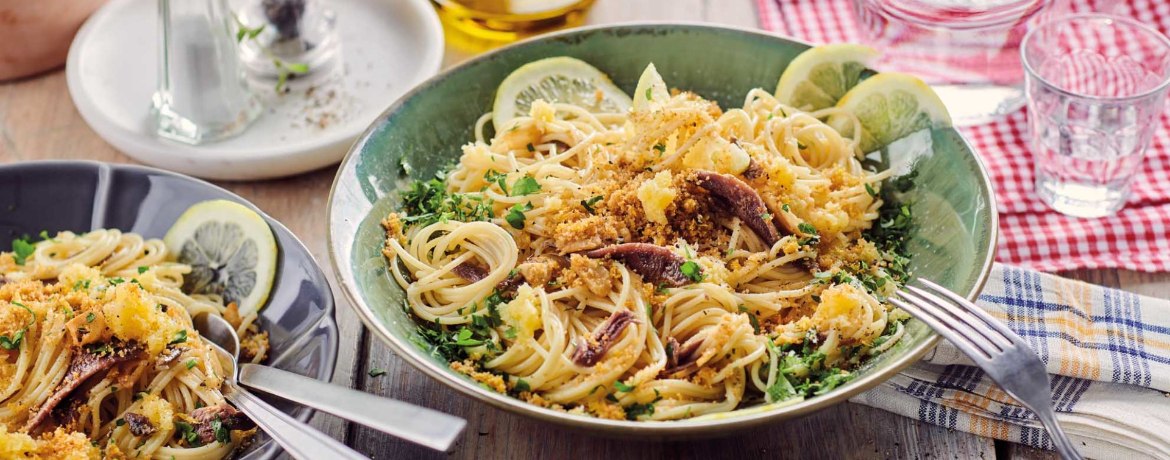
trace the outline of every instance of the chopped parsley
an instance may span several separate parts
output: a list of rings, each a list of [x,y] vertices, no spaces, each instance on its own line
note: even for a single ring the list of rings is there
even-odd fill
[[[19,348],[24,337],[27,333],[29,327],[37,321],[37,315],[28,307],[18,302],[9,302],[13,305],[24,309],[32,315],[32,319],[27,323],[25,327],[14,333],[12,337],[5,335],[0,335],[0,348],[7,350],[15,350]]]
[[[32,256],[35,251],[35,247],[24,238],[12,240],[12,251],[14,259],[17,265],[25,265],[28,257]]]
[[[528,152],[535,152],[535,149],[533,144],[531,143],[527,143],[526,147]]]
[[[819,235],[817,230],[813,225],[806,222],[801,222],[798,226],[798,230],[803,233],[809,235]]]
[[[178,420],[174,420],[173,422],[176,429],[175,433],[177,438],[181,440],[185,440],[191,447],[200,447],[203,445],[202,440],[192,424]]]
[[[621,392],[625,392],[627,393],[633,391],[636,387],[636,385],[631,386],[624,383],[619,380],[614,382],[613,385],[615,389]]]
[[[42,230],[39,234],[42,240],[54,242],[59,242],[54,238],[49,236],[47,231],[46,230]]]
[[[873,188],[869,183],[866,183],[864,187],[865,187],[867,193],[872,197],[876,197],[878,195],[877,194]]]
[[[523,212],[533,209],[533,206],[530,202],[522,204],[517,204],[512,207],[507,215],[505,215],[505,220],[515,229],[520,230],[525,227],[525,221],[526,217]]]
[[[665,144],[659,143],[655,145],[654,144],[653,149],[657,151],[660,158],[664,152],[665,154],[666,148]]]
[[[413,170],[412,166],[404,155],[404,156],[400,158],[399,163],[401,176],[402,175],[408,176],[412,174]]]
[[[87,323],[91,323],[96,319],[96,315],[91,312],[87,314],[86,319]]]
[[[524,379],[520,378],[516,382],[513,389],[518,392],[525,392],[531,390],[530,385]]]
[[[765,390],[772,402],[781,401],[799,396],[806,397],[822,395],[850,381],[856,375],[844,369],[825,365],[826,354],[818,351],[816,331],[809,331],[803,343],[777,346],[771,343],[767,344],[770,350],[778,355],[778,367],[777,382]]]
[[[699,264],[693,261],[687,261],[680,266],[680,270],[684,276],[694,282],[701,282],[705,277]]]
[[[647,88],[645,91],[645,96],[647,100],[652,100],[652,88]]]
[[[217,414],[215,419],[210,422],[210,425],[213,431],[216,441],[222,444],[226,444],[231,442],[230,431],[227,426],[223,424],[219,416]]]
[[[637,420],[639,417],[644,416],[649,417],[653,415],[655,411],[655,404],[662,399],[661,395],[655,390],[656,397],[651,401],[647,403],[635,403],[625,407],[626,416],[628,420]]]
[[[580,203],[589,214],[594,215],[597,213],[593,206],[595,205],[603,199],[603,196],[599,195],[590,198],[586,200],[581,200]]]
[[[458,332],[454,344],[460,346],[466,347],[473,346],[478,346],[483,344],[484,340],[472,339],[472,330],[465,328]]]
[[[478,193],[451,193],[447,192],[446,170],[436,173],[435,178],[426,181],[416,180],[410,184],[409,190],[403,193],[403,210],[407,215],[400,218],[404,226],[425,225],[452,220],[467,222],[488,220],[494,217],[491,200]]]
[[[138,274],[143,274],[149,270],[151,268],[147,266],[138,266],[137,269]]]
[[[508,187],[506,182],[507,174],[498,172],[494,170],[488,170],[484,176],[484,180],[490,184],[495,184],[499,186],[502,192],[506,195],[508,194]]]
[[[747,314],[750,322],[753,327],[755,334],[760,334],[761,330],[760,324],[758,319],[756,315],[751,313],[748,308],[744,305],[739,305],[739,311]]]
[[[539,192],[541,189],[541,185],[533,177],[525,175],[519,179],[513,184],[512,189],[511,196],[523,196]]]
[[[166,345],[172,345],[184,343],[187,341],[187,337],[188,333],[187,330],[183,329],[174,334],[174,339]]]
[[[198,364],[198,360],[194,358],[192,358],[187,361],[186,365],[186,369],[188,369],[188,370],[193,368]]]

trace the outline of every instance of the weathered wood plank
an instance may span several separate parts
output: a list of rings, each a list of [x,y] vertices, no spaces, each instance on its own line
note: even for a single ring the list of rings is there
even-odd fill
[[[806,455],[822,458],[858,459],[887,458],[989,458],[995,456],[990,440],[921,423],[884,411],[854,404],[836,406],[807,417],[722,438],[660,442],[603,438],[528,419],[488,407],[434,382],[375,342],[371,343],[370,366],[388,370],[386,375],[371,379],[363,373],[358,376],[364,389],[461,416],[469,421],[466,434],[449,453],[433,452],[361,427],[355,427],[351,443],[357,449],[376,458],[586,458],[629,459],[755,458],[771,453],[780,457]]]

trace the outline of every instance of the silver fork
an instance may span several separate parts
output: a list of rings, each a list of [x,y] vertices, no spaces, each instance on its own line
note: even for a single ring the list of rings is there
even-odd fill
[[[908,285],[894,297],[889,299],[892,303],[925,323],[956,346],[969,357],[1008,394],[1036,414],[1055,444],[1057,452],[1065,459],[1078,460],[1083,459],[1058,423],[1052,402],[1049,378],[1042,361],[1020,336],[973,303],[927,279],[917,278],[928,290]]]

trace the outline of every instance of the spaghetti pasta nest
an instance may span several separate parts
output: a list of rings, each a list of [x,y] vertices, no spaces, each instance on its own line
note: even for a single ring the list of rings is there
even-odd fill
[[[741,108],[723,111],[715,103],[684,91],[626,113],[594,114],[573,105],[535,101],[529,115],[511,120],[490,138],[485,134],[489,113],[477,122],[475,142],[465,145],[458,163],[432,180],[415,182],[405,195],[403,211],[387,215],[385,249],[392,275],[406,292],[409,311],[418,319],[422,344],[486,387],[550,408],[597,417],[639,420],[671,420],[715,414],[758,403],[784,404],[823,393],[848,381],[859,364],[897,343],[905,316],[883,301],[906,276],[901,235],[869,236],[893,205],[883,201],[882,182],[892,174],[863,167],[856,143],[821,121],[831,116],[856,123],[852,115],[836,108],[806,113],[784,105],[759,88],[748,93]]]
[[[180,288],[192,267],[175,262],[162,241],[116,230],[98,230],[82,235],[63,232],[34,244],[19,239],[12,252],[0,254],[0,352],[8,357],[0,362],[0,455],[6,458],[123,458],[218,459],[226,457],[250,439],[256,430],[253,424],[227,404],[221,391],[224,371],[213,353],[200,339],[192,324],[192,316],[205,313],[220,315],[234,324],[250,346],[243,359],[259,362],[267,351],[267,335],[257,330],[255,312],[241,318],[234,304],[225,305],[219,296],[187,295]]]

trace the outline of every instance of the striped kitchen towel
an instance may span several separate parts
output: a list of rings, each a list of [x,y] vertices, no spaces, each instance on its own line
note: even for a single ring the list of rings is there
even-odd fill
[[[1147,458],[1170,459],[1170,333],[1170,302],[1015,267],[996,264],[977,303],[1024,338],[1046,363],[1058,418],[1083,455],[1094,458]],[[852,401],[948,428],[1052,450],[1053,444],[1035,416],[1004,393],[955,347],[945,340],[922,361]]]

